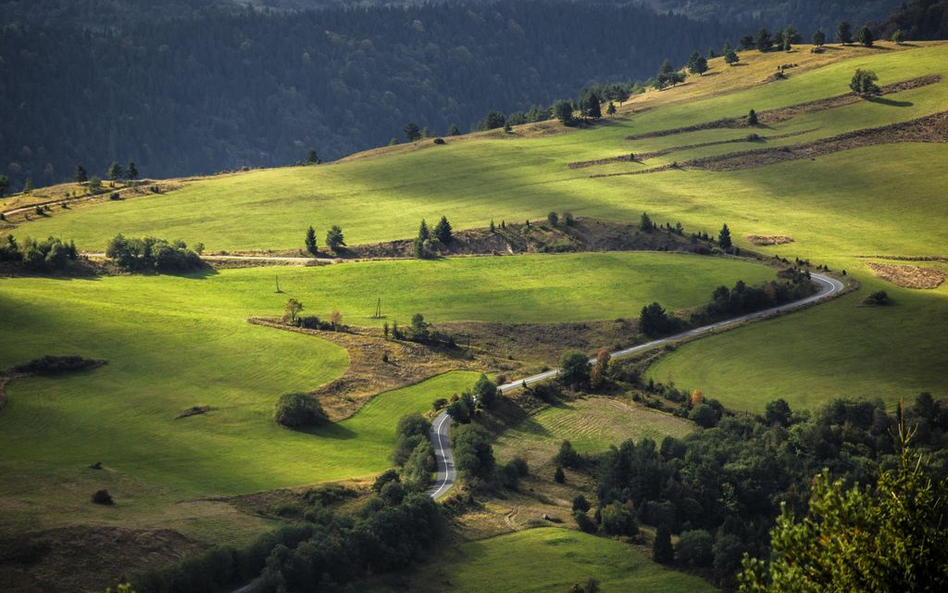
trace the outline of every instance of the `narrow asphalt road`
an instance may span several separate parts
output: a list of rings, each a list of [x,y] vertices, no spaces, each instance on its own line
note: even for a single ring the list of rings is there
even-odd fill
[[[812,279],[819,284],[819,291],[807,298],[694,329],[611,353],[613,358],[625,357],[646,350],[679,340],[706,334],[718,329],[773,314],[794,310],[829,297],[842,291],[845,287],[843,283],[833,278],[820,274],[812,274]],[[437,462],[437,471],[435,484],[428,493],[433,499],[438,500],[448,492],[455,482],[457,474],[449,442],[449,430],[452,420],[446,411],[441,411],[432,422],[431,439]],[[501,392],[506,393],[515,389],[555,377],[560,369],[554,369],[499,386]],[[250,593],[255,590],[259,579],[255,580],[230,593]],[[591,364],[596,359],[590,359]]]

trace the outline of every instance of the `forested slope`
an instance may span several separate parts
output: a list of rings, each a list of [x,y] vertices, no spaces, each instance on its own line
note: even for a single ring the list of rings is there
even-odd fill
[[[512,111],[574,95],[589,82],[625,81],[650,75],[665,57],[682,64],[694,48],[720,47],[724,38],[736,39],[739,28],[663,15],[636,6],[592,6],[580,3],[510,0],[493,4],[452,4],[409,8],[339,9],[274,16],[216,11],[193,18],[140,24],[98,33],[66,26],[12,25],[0,30],[0,138],[0,161],[16,190],[28,176],[39,186],[67,179],[78,161],[100,176],[111,161],[136,160],[143,175],[158,177],[203,173],[243,166],[269,166],[297,162],[311,146],[327,159],[389,142],[410,119],[443,135],[452,123],[466,131],[491,108]]]

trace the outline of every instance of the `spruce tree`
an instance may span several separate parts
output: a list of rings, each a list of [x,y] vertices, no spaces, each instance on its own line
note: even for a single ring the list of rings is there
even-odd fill
[[[121,178],[123,172],[121,166],[117,162],[113,161],[110,165],[107,171],[107,176],[111,181],[115,181]]]
[[[610,101],[608,104],[607,109],[606,111],[607,115],[614,115],[617,111],[615,106],[613,102]]]
[[[316,255],[318,250],[317,247],[317,241],[315,231],[313,226],[309,226],[307,230],[305,238],[305,243],[306,249],[311,255]]]
[[[84,183],[88,181],[88,175],[86,170],[82,164],[77,164],[75,169],[74,178],[75,182],[80,183]]]
[[[417,124],[413,122],[409,122],[404,129],[404,133],[406,137],[409,142],[414,142],[420,138],[420,130]]]
[[[422,218],[418,232],[417,239],[424,241],[430,239],[430,232],[425,220]]]
[[[826,40],[826,35],[823,31],[818,29],[813,35],[812,44],[817,47],[821,47],[825,44]]]
[[[754,109],[751,109],[748,114],[747,119],[747,124],[751,126],[757,126],[759,121],[758,117]]]
[[[448,244],[453,239],[452,228],[446,217],[443,215],[434,230],[435,237],[443,244]]]
[[[333,225],[327,234],[326,241],[326,246],[335,253],[339,252],[341,248],[345,246],[344,236],[341,228],[337,225]]]
[[[852,35],[851,25],[846,21],[841,21],[837,27],[837,41],[844,45],[850,44],[853,40]]]
[[[737,53],[734,50],[730,50],[725,54],[724,59],[728,65],[733,66],[738,63],[740,59]]]
[[[125,175],[127,179],[133,181],[138,178],[139,172],[136,165],[133,161],[129,161],[128,166],[127,164]]]
[[[773,40],[766,28],[762,28],[759,32],[755,42],[756,44],[756,48],[761,52],[766,52],[771,50],[773,46]]]
[[[719,233],[718,241],[719,245],[722,249],[727,250],[732,247],[732,242],[729,228],[725,223]]]
[[[590,93],[586,100],[585,109],[587,116],[594,119],[599,119],[602,115],[599,97],[594,93]]]

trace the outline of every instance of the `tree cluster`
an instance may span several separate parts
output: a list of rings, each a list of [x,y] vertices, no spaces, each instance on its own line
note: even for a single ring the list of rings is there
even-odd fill
[[[637,521],[660,528],[653,552],[657,561],[668,562],[673,558],[727,585],[732,585],[745,551],[759,557],[766,556],[770,540],[768,533],[783,506],[796,517],[807,509],[806,492],[799,487],[826,468],[837,478],[851,485],[875,485],[879,470],[897,463],[898,444],[893,431],[902,416],[908,425],[918,427],[917,446],[925,450],[941,451],[948,442],[948,406],[922,393],[911,407],[889,415],[882,402],[834,400],[814,414],[793,414],[785,402],[769,407],[767,416],[752,418],[725,417],[712,429],[702,430],[680,439],[666,437],[660,444],[648,439],[626,442],[597,458],[597,494],[602,508],[617,502],[632,508]],[[939,452],[934,459],[930,474],[939,479],[948,475],[948,457]],[[670,547],[669,534],[681,534],[676,547]],[[939,520],[948,519],[942,509]]]
[[[0,262],[8,261],[20,263],[25,269],[41,272],[61,271],[67,268],[70,262],[78,259],[78,253],[73,241],[67,243],[60,239],[51,236],[44,240],[36,240],[28,237],[20,245],[12,235],[7,235],[0,243]]]
[[[190,249],[184,241],[169,241],[153,237],[137,238],[127,238],[119,234],[108,243],[106,250],[106,257],[111,260],[122,269],[132,272],[149,272],[168,273],[193,271],[205,267],[204,263],[196,252]]]

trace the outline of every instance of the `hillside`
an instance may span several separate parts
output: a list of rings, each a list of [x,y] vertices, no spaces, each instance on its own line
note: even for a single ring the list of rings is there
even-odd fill
[[[741,52],[737,67],[712,58],[709,71],[663,91],[649,90],[618,106],[617,114],[573,128],[551,121],[375,149],[329,163],[155,181],[127,190],[34,213],[35,200],[79,192],[75,184],[46,188],[35,197],[12,196],[4,204],[29,207],[0,223],[0,236],[73,238],[81,251],[99,254],[118,233],[202,242],[206,253],[301,254],[307,226],[314,225],[320,248],[331,225],[340,225],[350,246],[414,238],[423,218],[432,226],[443,214],[457,231],[487,234],[492,223],[510,233],[554,234],[550,211],[581,217],[581,223],[634,233],[644,211],[671,237],[678,222],[683,243],[695,232],[716,236],[725,223],[742,255],[701,255],[660,251],[560,253],[405,259],[204,270],[173,275],[23,276],[0,278],[0,326],[6,405],[0,413],[1,535],[52,543],[29,572],[0,560],[0,576],[16,575],[18,590],[63,581],[63,589],[112,584],[125,570],[164,566],[211,542],[240,544],[284,521],[279,503],[314,485],[340,481],[365,493],[375,476],[389,466],[397,418],[407,412],[429,413],[435,400],[466,390],[483,370],[512,379],[553,367],[566,347],[619,348],[646,340],[635,318],[653,300],[684,316],[707,303],[716,287],[767,282],[780,260],[844,280],[850,292],[823,304],[653,352],[642,377],[717,400],[733,412],[757,413],[779,396],[796,412],[813,411],[837,397],[877,399],[889,408],[925,390],[938,399],[948,396],[943,340],[948,307],[948,260],[944,239],[948,150],[948,42],[916,42],[904,45],[881,42],[872,47],[830,45],[820,54],[801,44],[788,53]],[[487,537],[551,523],[543,514],[568,517],[574,495],[593,492],[593,478],[570,468],[564,485],[551,481],[561,439],[573,438],[581,453],[600,451],[630,436],[652,448],[666,435],[687,435],[697,423],[650,409],[627,393],[552,403],[513,394],[489,421],[503,462],[527,450],[532,473],[523,491],[452,512],[452,543],[418,571],[373,584],[390,591],[417,582],[420,590],[482,590],[490,583],[527,577],[523,590],[566,589],[581,566],[595,566],[606,588],[680,591],[703,587],[690,576],[666,571],[620,542],[549,529]],[[275,399],[291,390],[316,393],[336,422],[300,431],[273,423]],[[47,354],[76,354],[108,364],[70,376],[9,378],[12,367]],[[403,329],[417,312],[462,344],[456,350],[392,339],[382,333],[398,322]],[[338,319],[351,331],[302,330],[275,323],[289,297],[300,300],[307,315]],[[126,529],[140,558],[109,550],[70,572],[64,564],[72,550],[115,540]],[[880,95],[862,99],[848,92],[856,68],[875,71]],[[89,506],[89,493],[106,485],[115,496],[115,507]],[[183,538],[160,549],[145,546],[156,533]],[[869,306],[865,297],[886,290],[889,306]],[[517,559],[546,558],[537,573]],[[182,411],[203,406],[206,413],[178,418]]]

